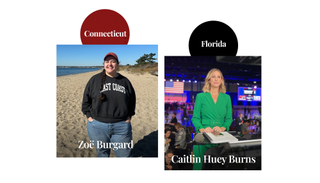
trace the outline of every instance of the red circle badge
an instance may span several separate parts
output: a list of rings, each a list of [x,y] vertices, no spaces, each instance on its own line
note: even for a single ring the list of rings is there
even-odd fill
[[[130,35],[129,27],[125,19],[118,13],[112,10],[105,9],[101,9],[94,12],[89,15],[84,21],[81,28],[80,35],[82,44],[128,44],[129,39]]]

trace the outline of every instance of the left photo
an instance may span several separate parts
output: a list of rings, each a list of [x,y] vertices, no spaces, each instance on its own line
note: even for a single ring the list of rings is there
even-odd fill
[[[158,45],[57,45],[56,102],[56,157],[158,157]]]

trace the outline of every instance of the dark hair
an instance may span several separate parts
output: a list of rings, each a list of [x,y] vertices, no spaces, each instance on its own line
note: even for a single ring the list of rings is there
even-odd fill
[[[165,135],[166,133],[166,132],[170,131],[171,133],[171,129],[165,129]]]
[[[170,153],[174,154],[172,150],[170,149],[169,149],[165,152],[165,156],[166,155]]]
[[[104,92],[101,92],[103,90],[103,86],[105,82],[106,74],[105,75],[105,70],[104,68],[101,74],[101,79],[100,93],[101,93],[99,97],[99,100],[103,100],[107,97],[102,93]]]
[[[167,124],[165,124],[165,131],[167,129],[171,129],[171,125]]]

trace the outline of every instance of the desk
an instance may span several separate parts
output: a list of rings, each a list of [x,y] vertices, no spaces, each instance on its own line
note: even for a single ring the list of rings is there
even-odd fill
[[[219,146],[210,148],[205,152],[206,162],[204,162],[202,169],[211,170],[261,170],[261,140],[247,140],[243,141],[240,141],[220,144]],[[211,161],[209,163],[209,157]]]
[[[261,140],[244,140],[240,137],[236,137],[240,141],[222,143],[214,145],[209,142],[202,134],[198,133],[195,137],[193,141],[194,148],[193,152],[195,156],[199,161],[200,158],[200,163],[193,163],[197,170],[201,169],[216,170],[261,170]],[[221,160],[225,160],[223,164]]]

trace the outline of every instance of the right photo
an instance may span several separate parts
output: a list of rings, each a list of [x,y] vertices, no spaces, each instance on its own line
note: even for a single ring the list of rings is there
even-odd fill
[[[165,75],[164,83],[165,87],[164,142],[164,148],[165,170],[261,170],[261,163],[262,115],[261,111],[262,105],[261,64],[261,56],[165,56]]]

